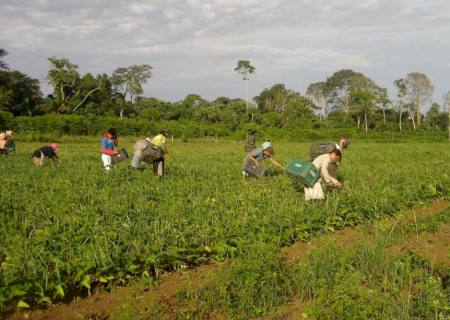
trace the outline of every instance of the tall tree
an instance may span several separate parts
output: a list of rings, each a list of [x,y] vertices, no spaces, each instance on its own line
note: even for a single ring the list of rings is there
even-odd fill
[[[331,105],[331,109],[342,108],[347,115],[350,111],[350,98],[351,92],[362,91],[370,92],[376,98],[382,95],[384,89],[377,85],[373,80],[361,73],[349,69],[345,69],[334,73],[333,75],[327,78],[326,82],[327,100]]]
[[[0,110],[8,111],[16,115],[31,115],[37,105],[41,102],[42,96],[40,89],[39,81],[28,76],[27,75],[15,70],[10,70],[7,64],[1,59],[9,53],[4,49],[0,49]]]
[[[446,91],[448,92],[444,95],[444,107],[446,110],[448,118],[448,137],[450,142],[450,91]]]
[[[9,54],[8,53],[5,49],[0,48],[0,70],[7,70],[9,69],[7,63],[3,61],[3,57],[4,57]]]
[[[51,65],[51,68],[48,73],[47,79],[49,83],[54,87],[54,95],[59,105],[58,109],[58,113],[63,112],[69,111],[68,101],[76,94],[77,86],[78,81],[79,83],[80,76],[77,70],[78,69],[78,65],[72,63],[66,58],[57,59],[56,57],[50,57],[48,59]]]
[[[123,104],[121,105],[120,114],[121,119],[123,118],[123,114],[125,102],[128,96],[131,103],[133,102],[136,97],[143,93],[142,85],[148,81],[152,75],[151,71],[152,67],[147,64],[141,65],[132,65],[127,68],[121,67],[117,68],[113,73],[111,79],[114,91],[119,94],[123,96]]]
[[[431,82],[425,74],[419,73],[409,73],[405,79],[406,83],[407,93],[407,99],[412,110],[416,118],[417,127],[420,127],[421,119],[422,115],[420,110],[423,105],[424,104],[430,101],[434,88]]]
[[[321,113],[321,115],[326,117],[328,113],[328,108],[327,110],[328,102],[327,104],[328,99],[327,94],[327,86],[325,82],[316,82],[318,83],[313,83],[308,86],[306,93],[306,95],[313,103]]]
[[[77,104],[73,107],[72,112],[74,113],[81,107],[85,106],[89,100],[94,100],[99,105],[111,99],[111,85],[107,75],[106,74],[98,75],[94,78],[89,72],[80,79],[77,91],[77,98],[74,102]],[[98,95],[97,99],[94,97],[97,93]]]
[[[359,74],[361,74],[349,69],[344,69],[339,71],[338,71],[326,79],[327,104],[328,103],[332,104],[331,105],[330,109],[342,108],[347,115],[350,111],[349,106],[350,98],[349,94],[351,85],[354,77]]]
[[[426,117],[427,121],[428,121],[431,128],[436,129],[439,120],[440,114],[440,105],[437,103],[433,103],[428,111],[427,110]]]
[[[16,70],[10,71],[4,71],[0,70],[0,110],[8,111],[16,115],[31,115],[34,111],[37,105],[41,102],[42,96],[40,89],[39,81],[28,76]]]
[[[407,89],[405,79],[400,78],[394,81],[394,85],[396,86],[398,91],[397,95],[398,101],[397,103],[399,111],[399,129],[401,132],[402,128],[402,116],[405,109],[405,101]],[[413,122],[414,124],[414,118],[413,120],[412,118]]]
[[[374,111],[375,107],[374,103],[375,99],[374,94],[368,91],[356,89],[350,93],[350,110],[357,115],[358,119],[358,127],[360,122],[360,118],[361,114],[364,118],[365,130],[366,134],[368,131],[368,116]]]
[[[242,80],[243,79],[245,83],[246,97],[246,101],[247,113],[248,115],[249,105],[249,91],[248,87],[249,75],[254,74],[256,69],[250,63],[250,61],[246,60],[238,60],[237,65],[234,70],[238,73],[243,76]]]
[[[284,113],[287,103],[288,96],[291,94],[291,90],[286,89],[284,84],[279,83],[274,85],[270,88],[265,88],[259,95],[254,98],[258,106],[258,108],[261,113],[268,112],[277,112]]]

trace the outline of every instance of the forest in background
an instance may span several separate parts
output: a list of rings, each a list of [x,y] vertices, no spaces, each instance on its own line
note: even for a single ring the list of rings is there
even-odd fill
[[[397,90],[394,99],[390,99],[387,90],[362,73],[351,70],[339,70],[321,82],[310,84],[304,94],[288,88],[281,82],[264,89],[252,99],[248,98],[248,82],[256,70],[248,60],[239,60],[234,70],[241,76],[246,88],[246,99],[234,99],[222,96],[210,101],[193,92],[180,101],[170,102],[143,96],[143,85],[152,78],[152,66],[147,64],[116,68],[111,75],[103,74],[94,75],[90,73],[80,74],[77,65],[64,58],[49,57],[50,65],[46,80],[53,89],[52,95],[43,96],[39,81],[17,70],[11,70],[5,60],[8,53],[5,49],[0,49],[0,130],[8,127],[18,131],[83,135],[96,134],[110,126],[123,127],[122,134],[143,135],[156,132],[164,127],[170,127],[178,137],[208,137],[241,136],[249,129],[254,129],[264,135],[289,138],[304,135],[314,138],[322,135],[316,131],[346,134],[350,136],[384,132],[398,132],[403,131],[402,135],[422,137],[426,135],[442,140],[450,131],[449,119],[450,91],[443,97],[443,105],[432,101],[433,85],[425,73],[411,72],[393,82]]]

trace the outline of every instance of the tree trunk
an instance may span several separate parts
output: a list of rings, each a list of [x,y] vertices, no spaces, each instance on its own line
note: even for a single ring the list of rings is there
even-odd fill
[[[365,127],[365,131],[367,135],[368,129],[367,119],[367,115],[365,112],[364,115]]]
[[[248,117],[249,109],[249,100],[248,79],[243,80],[245,81],[246,98],[246,103],[247,115]]]
[[[122,105],[120,112],[120,118],[122,121],[123,117],[123,114],[124,108]]]
[[[359,130],[360,127],[360,116],[358,113],[357,118],[357,126]]]
[[[450,141],[450,105],[448,108],[448,133],[449,143]]]
[[[419,128],[421,123],[421,118],[420,105],[418,105],[416,109],[416,120],[417,118],[416,122],[417,128]]]
[[[85,101],[94,91],[95,93],[95,91],[100,89],[100,87],[98,87],[88,92],[88,93],[80,103],[74,108],[72,112],[75,112]]]
[[[65,98],[64,89],[64,85],[61,85],[60,89],[61,95],[61,104],[58,109],[58,114],[64,110],[65,106]]]
[[[346,94],[344,97],[344,110],[347,116],[348,116],[349,112],[349,98]]]
[[[414,131],[416,131],[415,115],[415,114],[413,113],[411,116],[410,114],[412,122]]]
[[[402,128],[402,115],[403,111],[404,110],[400,109],[399,120],[399,129],[401,132]]]
[[[387,123],[386,122],[385,108],[383,107],[382,111],[383,109],[383,124]]]

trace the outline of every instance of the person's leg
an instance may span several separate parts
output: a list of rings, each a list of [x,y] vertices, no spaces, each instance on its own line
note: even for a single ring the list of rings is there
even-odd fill
[[[153,166],[153,173],[156,177],[158,173],[159,160],[154,160],[152,164]]]
[[[164,175],[165,163],[164,159],[163,157],[160,161],[159,165],[158,166],[158,176],[160,176],[160,177]]]
[[[312,192],[313,194],[312,190],[314,189],[305,186],[304,189],[304,193],[305,201],[308,201],[312,199]]]
[[[111,156],[105,154],[101,154],[103,155],[101,156],[105,170],[108,171],[111,169],[112,165],[112,160]]]
[[[313,188],[313,199],[323,200],[325,198],[323,190],[320,182],[316,182]]]
[[[139,168],[142,162],[141,161],[141,154],[140,150],[138,150],[133,154],[133,158],[131,163],[131,167],[135,168]]]
[[[163,175],[164,171],[164,158],[160,158],[160,159],[153,161],[153,174],[156,176],[160,177]]]
[[[38,167],[42,166],[42,159],[39,157],[32,157],[32,159],[33,165]]]

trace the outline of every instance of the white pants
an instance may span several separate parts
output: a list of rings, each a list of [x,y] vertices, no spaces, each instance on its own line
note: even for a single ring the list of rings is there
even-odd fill
[[[311,187],[305,187],[304,189],[305,195],[305,199],[306,201],[318,199],[320,200],[324,199],[324,193],[321,184],[320,185],[321,179],[318,180],[311,189]]]
[[[111,169],[112,167],[112,158],[111,156],[106,154],[102,154],[101,157],[101,158],[103,162],[104,167],[107,171]]]

